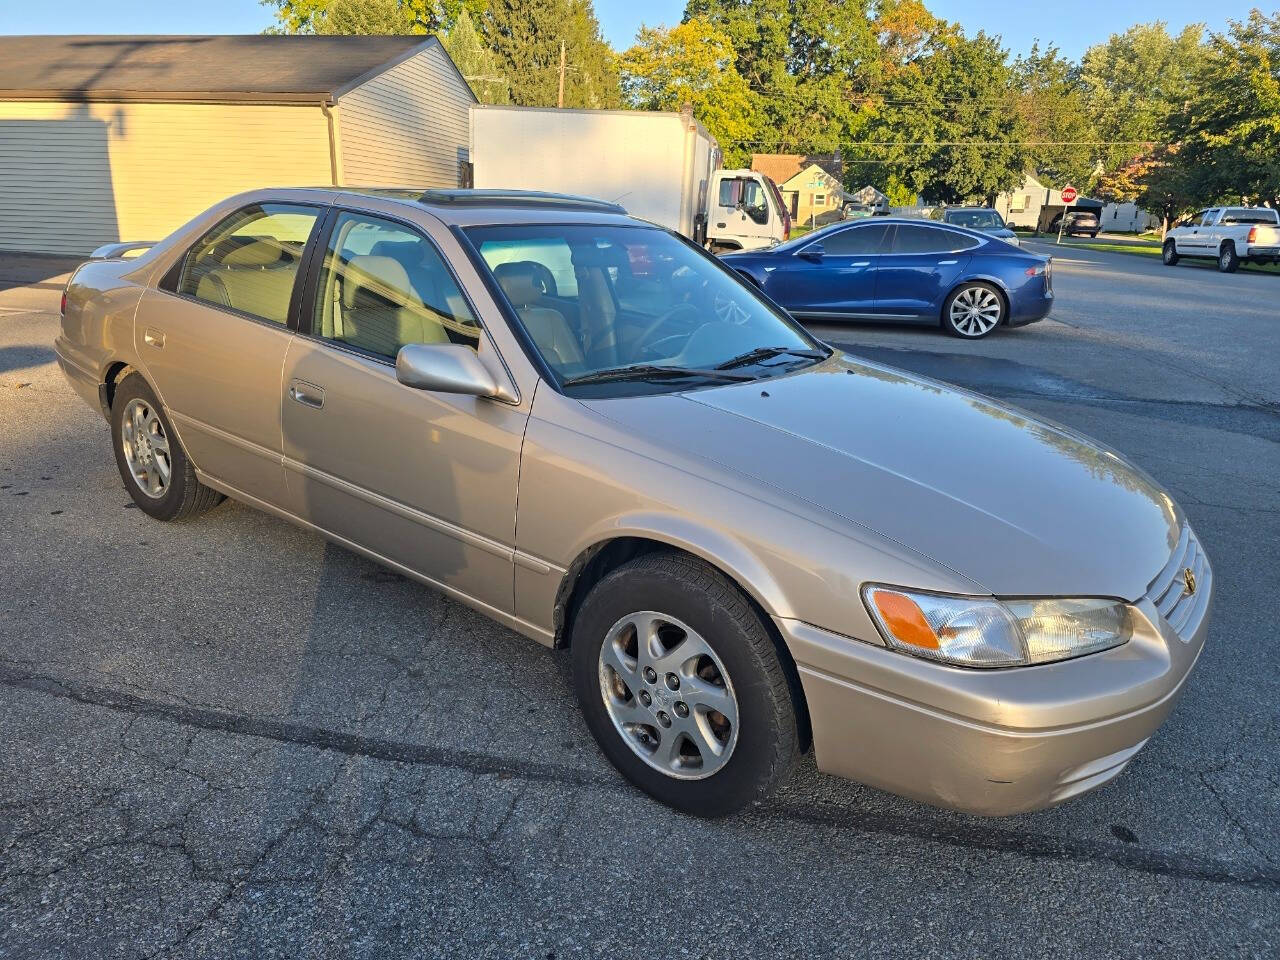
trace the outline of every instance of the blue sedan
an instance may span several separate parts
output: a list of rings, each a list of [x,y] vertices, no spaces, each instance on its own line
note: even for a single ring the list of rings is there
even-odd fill
[[[795,316],[814,319],[849,319],[938,324],[956,336],[973,340],[986,336],[1000,325],[1022,325],[1044,318],[1050,311],[1053,300],[1051,259],[1025,252],[1005,242],[973,230],[923,220],[878,218],[851,223],[838,223],[766,250],[724,255],[723,261],[755,283],[764,293]]]

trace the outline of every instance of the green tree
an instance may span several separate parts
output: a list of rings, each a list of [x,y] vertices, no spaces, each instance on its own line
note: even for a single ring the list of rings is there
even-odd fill
[[[1040,179],[1047,184],[1060,187],[1069,183],[1078,186],[1082,193],[1088,190],[1095,179],[1101,151],[1096,142],[1098,138],[1088,112],[1085,91],[1076,66],[1064,58],[1053,45],[1042,50],[1034,43],[1029,54],[1016,60],[1013,69],[1018,92],[1016,102],[1028,159]]]
[[[274,10],[277,23],[272,32],[295,34],[321,33],[394,34],[433,33],[450,29],[465,8],[474,16],[484,10],[487,0],[261,0],[262,4]]]
[[[1112,172],[1157,145],[1171,143],[1171,127],[1195,88],[1195,74],[1202,61],[1201,39],[1203,27],[1191,24],[1175,36],[1170,34],[1163,22],[1136,25],[1085,51],[1079,70],[1079,80],[1097,138],[1111,143],[1099,153],[1105,167]]]
[[[868,117],[863,107],[867,85],[876,78],[880,50],[875,25],[869,15],[870,0],[688,0],[684,19],[702,18],[728,37],[736,56],[737,72],[760,98],[769,132],[757,146],[763,151],[798,150],[802,152],[831,152],[860,133]]]
[[[1207,189],[1202,170],[1181,156],[1176,146],[1158,146],[1102,175],[1094,192],[1101,199],[1117,202],[1134,202],[1140,207],[1161,217],[1161,238],[1177,217],[1201,205]]]
[[[927,200],[953,203],[975,200],[991,201],[1000,192],[1021,183],[1029,158],[1021,144],[1022,128],[1015,77],[999,41],[981,32],[969,39],[955,26],[937,31],[922,47],[921,52],[889,79],[875,105],[876,114],[868,129],[866,147],[850,146],[851,153],[876,159],[875,178],[888,183],[891,176],[909,191],[924,195]]]
[[[456,22],[443,39],[444,46],[480,102],[488,104],[506,104],[510,102],[510,86],[497,59],[483,42],[468,11],[463,9]]]
[[[1172,124],[1174,140],[1180,144],[1179,156],[1186,164],[1204,171],[1206,197],[1213,201],[1280,204],[1280,13],[1265,15],[1255,9],[1245,21],[1231,21],[1226,32],[1211,34],[1187,107]]]
[[[527,106],[553,106],[557,104],[562,41],[565,46],[564,106],[580,108],[616,108],[623,103],[615,54],[604,40],[590,0],[489,0],[485,14],[476,20],[481,33],[509,81],[512,102]]]
[[[757,136],[762,112],[758,97],[736,71],[734,50],[728,36],[712,27],[707,21],[695,18],[671,28],[640,28],[635,45],[620,56],[623,94],[629,107],[648,110],[680,110],[684,104],[692,105],[695,116],[721,144],[727,166],[740,166],[749,161],[750,148],[745,146]]]

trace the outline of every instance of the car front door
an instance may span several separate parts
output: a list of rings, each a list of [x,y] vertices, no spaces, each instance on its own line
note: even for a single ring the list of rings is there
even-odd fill
[[[185,253],[155,288],[146,290],[135,314],[134,337],[143,372],[156,389],[192,461],[202,473],[247,497],[279,505],[287,498],[280,448],[280,372],[294,332],[287,326],[300,289],[298,279],[305,249],[321,217],[317,207],[288,203],[260,203],[240,209],[216,225]]]
[[[923,223],[916,224],[901,223],[895,226],[889,242],[888,252],[881,257],[876,292],[876,312],[884,317],[938,321],[943,300],[957,280],[971,257],[971,251],[981,243],[977,238],[943,226]]]
[[[408,343],[456,343],[477,350],[498,379],[504,375],[494,349],[436,244],[415,226],[358,211],[334,210],[317,247],[303,304],[300,333],[286,354],[281,395],[284,461],[293,512],[326,532],[504,613],[513,607],[515,511],[520,448],[528,412],[501,400],[415,389],[397,382],[394,357]]]
[[[1216,255],[1216,251],[1213,247],[1213,235],[1219,212],[1218,209],[1211,209],[1204,212],[1198,221],[1193,225],[1187,238],[1186,248],[1188,252],[1199,256]]]
[[[809,243],[791,251],[774,254],[777,265],[771,272],[766,265],[765,291],[791,312],[797,315],[843,317],[872,316],[876,313],[877,276],[890,226],[872,221],[863,221],[826,231]]]

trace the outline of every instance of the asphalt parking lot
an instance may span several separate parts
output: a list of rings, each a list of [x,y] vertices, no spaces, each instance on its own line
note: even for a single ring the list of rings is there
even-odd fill
[[[0,288],[0,775],[0,957],[704,957],[835,956],[1274,957],[1280,949],[1280,681],[1274,636],[1280,601],[1280,275],[1226,274],[1071,248],[1054,268],[1059,303],[1051,320],[969,344],[926,329],[849,326],[816,328],[845,349],[996,396],[1104,440],[1156,476],[1184,506],[1215,565],[1218,593],[1210,641],[1175,713],[1122,777],[1097,792],[1037,814],[989,821],[940,811],[818,774],[807,757],[777,797],[737,818],[708,823],[677,815],[626,786],[598,752],[572,702],[567,661],[420,586],[272,518],[229,502],[195,523],[160,525],[134,509],[114,467],[106,424],[71,393],[52,361],[58,286],[51,267],[43,285]]]

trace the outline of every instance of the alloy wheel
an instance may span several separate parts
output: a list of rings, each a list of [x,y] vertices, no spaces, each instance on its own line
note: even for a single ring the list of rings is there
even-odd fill
[[[649,766],[676,779],[704,779],[722,769],[734,751],[738,730],[738,705],[732,684],[720,658],[701,635],[674,617],[650,610],[624,616],[608,631],[599,654],[600,691],[612,724],[631,750]]]
[[[168,489],[172,468],[172,462],[168,438],[154,408],[144,399],[136,398],[128,403],[122,414],[121,437],[122,450],[131,475],[140,490],[152,499],[161,499]]]
[[[965,336],[978,337],[990,332],[1000,321],[1002,309],[999,297],[989,288],[978,286],[971,286],[960,291],[953,299],[949,308],[949,321],[955,330]]]

